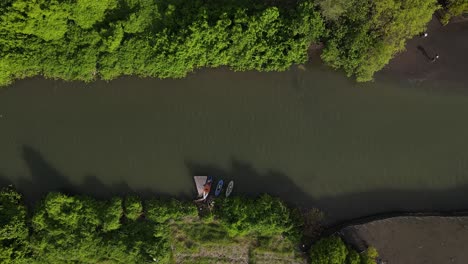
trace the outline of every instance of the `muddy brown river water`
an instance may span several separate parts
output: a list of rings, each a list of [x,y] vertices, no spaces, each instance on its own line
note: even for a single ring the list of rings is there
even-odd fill
[[[141,79],[126,77],[110,82],[70,83],[39,78],[17,81],[14,85],[0,90],[0,185],[15,183],[30,201],[36,199],[48,191],[57,190],[89,194],[99,197],[132,192],[148,195],[156,194],[192,197],[195,191],[191,175],[207,175],[236,181],[235,194],[253,195],[264,192],[280,196],[290,202],[303,206],[316,206],[325,211],[331,221],[390,211],[467,209],[468,205],[468,95],[461,83],[441,82],[398,81],[379,75],[374,83],[358,84],[341,74],[322,67],[310,65],[301,69],[294,67],[289,71],[281,73],[232,72],[224,69],[199,71],[182,80]]]

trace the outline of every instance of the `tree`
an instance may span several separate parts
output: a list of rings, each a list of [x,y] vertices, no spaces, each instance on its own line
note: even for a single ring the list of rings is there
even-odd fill
[[[317,1],[320,7],[322,15],[328,20],[336,20],[344,13],[345,13],[352,3],[352,1],[348,0],[319,0]]]
[[[31,35],[36,36],[46,41],[57,40],[63,38],[68,29],[67,21],[67,17],[70,16],[70,5],[66,3],[62,3],[57,0],[52,0],[48,1],[44,0],[33,1],[21,0],[17,0],[13,2],[12,6],[7,8],[7,12],[4,13],[1,18],[1,27],[11,33]]]
[[[317,42],[324,31],[324,23],[312,0],[301,0],[297,6],[276,6],[261,2],[253,4],[247,1],[222,0],[218,2],[197,0],[192,1],[114,0],[93,1],[89,0],[63,1],[59,0],[8,0],[12,3],[0,4],[0,86],[10,84],[14,79],[23,78],[40,74],[48,78],[91,81],[99,77],[108,81],[121,75],[133,75],[166,78],[180,78],[197,68],[226,66],[236,70],[281,71],[294,64],[307,62],[307,49],[312,42]]]
[[[90,28],[95,24],[104,20],[106,12],[108,12],[116,8],[118,4],[118,0],[102,0],[98,1],[90,0],[77,0],[72,9],[72,14],[71,18],[77,23],[77,25],[84,29]]]
[[[384,67],[395,54],[403,50],[407,40],[423,31],[430,20],[434,12],[438,7],[435,0],[378,0],[374,1],[366,0],[353,0],[352,5],[342,16],[340,20],[332,22],[321,58],[333,68],[342,68],[350,76],[355,76],[358,81],[371,81],[374,73]]]
[[[101,211],[100,209],[102,221],[102,228],[104,232],[107,232],[119,229],[121,225],[120,221],[123,215],[122,200],[122,199],[117,197],[112,199],[112,200],[101,205]]]
[[[364,264],[361,260],[361,254],[360,256],[358,252],[354,251],[356,250],[349,249],[349,251],[348,255],[346,259],[346,264]],[[371,264],[375,264],[375,261],[374,263]]]
[[[197,208],[193,203],[183,202],[179,201],[175,199],[166,200],[158,199],[151,199],[145,203],[145,213],[148,219],[160,224],[164,224],[171,220],[175,221],[179,220],[183,217],[194,217],[198,216],[198,212]]]
[[[445,7],[443,15],[441,20],[443,24],[448,24],[451,18],[457,16],[461,15],[466,12],[468,12],[468,1],[466,0],[446,0],[447,3]]]
[[[96,201],[86,197],[75,197],[66,195],[59,193],[49,193],[37,209],[32,219],[33,234],[31,238],[33,252],[39,262],[52,263],[77,262],[96,262],[96,258],[103,254],[103,249],[99,232],[102,222],[99,216],[99,207]]]
[[[240,197],[232,197],[228,199],[219,199],[215,205],[214,215],[228,230],[231,236],[250,234],[255,234],[263,236],[268,236],[274,234],[282,234],[286,235],[293,240],[298,240],[297,227],[301,224],[296,222],[297,218],[293,216],[291,210],[279,199],[265,194],[256,199],[252,199]]]
[[[139,197],[135,196],[127,196],[125,200],[125,215],[127,219],[134,220],[134,221],[138,219],[142,215],[143,211],[143,209],[141,201]]]
[[[334,236],[332,237],[324,238],[320,240],[312,246],[310,254],[311,260],[311,264],[344,264],[347,257],[348,251],[345,244],[339,237]]]
[[[11,188],[5,188],[0,190],[0,263],[18,263],[26,258],[28,253],[28,228],[26,224],[26,207],[22,204],[21,195]]]
[[[361,264],[374,264],[376,263],[376,259],[379,255],[375,247],[369,247],[361,256]]]

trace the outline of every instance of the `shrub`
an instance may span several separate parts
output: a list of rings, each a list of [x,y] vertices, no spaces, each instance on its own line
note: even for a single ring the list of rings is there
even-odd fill
[[[446,5],[441,20],[443,24],[448,24],[451,18],[457,16],[461,15],[466,12],[468,12],[468,1],[464,0],[446,0]]]
[[[331,22],[322,56],[323,61],[334,68],[339,68],[344,70],[348,76],[355,76],[357,81],[368,81],[372,80],[374,73],[382,69],[395,54],[404,50],[406,41],[424,30],[426,25],[430,20],[434,12],[438,7],[435,0],[398,0],[394,1],[384,0],[350,0],[353,2],[339,20]]]
[[[291,235],[290,238],[298,240],[297,227],[299,223],[295,222],[296,218],[291,214],[291,210],[280,200],[265,194],[257,199],[252,199],[240,197],[232,197],[228,199],[219,199],[215,205],[214,216],[219,220],[227,227],[231,235],[241,235],[251,233],[255,233],[259,235],[266,236],[274,234],[282,234]]]
[[[121,226],[120,220],[123,215],[122,200],[121,198],[113,198],[112,200],[103,204],[100,213],[101,211],[101,216],[103,223],[103,231],[106,232],[119,229]]]
[[[196,206],[192,203],[181,202],[175,199],[168,200],[156,199],[151,199],[145,203],[146,213],[147,218],[158,223],[165,223],[169,220],[178,220],[183,217],[193,217],[198,215]]]
[[[132,220],[136,220],[142,215],[143,211],[142,203],[139,197],[135,196],[127,196],[125,200],[125,214],[126,218]]]
[[[335,236],[331,237],[322,239],[312,246],[310,254],[311,260],[311,264],[344,264],[347,257],[349,251],[343,241],[338,237]]]
[[[17,79],[40,74],[50,78],[91,81],[98,77],[108,80],[124,75],[133,75],[166,78],[180,78],[197,68],[227,66],[235,70],[277,71],[286,69],[296,63],[303,63],[307,61],[307,50],[311,41],[317,41],[324,31],[323,21],[311,0],[302,0],[295,6],[290,6],[286,9],[261,2],[235,1],[228,0],[212,1],[195,0],[191,1],[118,0],[86,0],[70,1],[48,0],[9,0],[0,6],[0,85],[6,85]]]
[[[26,224],[26,207],[22,204],[21,195],[11,188],[5,188],[0,191],[0,263],[17,263],[25,259],[28,252],[28,228]]]

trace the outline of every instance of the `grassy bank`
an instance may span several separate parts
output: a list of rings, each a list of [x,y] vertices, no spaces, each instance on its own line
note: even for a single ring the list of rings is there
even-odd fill
[[[301,251],[301,241],[310,229],[316,229],[319,219],[315,211],[311,214],[302,214],[295,209],[289,208],[280,200],[267,195],[254,199],[235,197],[227,199],[218,199],[214,208],[199,214],[199,209],[191,202],[155,199],[142,201],[137,196],[117,197],[107,201],[98,201],[87,197],[69,196],[59,193],[49,193],[33,210],[29,210],[23,205],[20,194],[10,188],[0,191],[0,262],[5,263],[252,263],[350,263],[372,263],[374,256],[367,253],[361,255],[349,248],[337,237],[326,238],[319,241],[313,246],[310,255]]]
[[[227,66],[234,70],[282,71],[294,64],[305,63],[308,59],[307,51],[312,43],[324,42],[323,60],[332,67],[344,70],[348,76],[355,76],[358,81],[370,81],[374,73],[383,68],[396,53],[404,49],[405,41],[423,30],[437,7],[435,0],[354,0],[242,1],[224,0],[220,1],[144,0],[105,0],[97,2],[93,0],[36,0],[8,0],[0,2],[0,86],[10,84],[13,80],[39,75],[49,78],[90,81],[98,78],[108,80],[124,75],[165,78],[180,78],[198,68]]]

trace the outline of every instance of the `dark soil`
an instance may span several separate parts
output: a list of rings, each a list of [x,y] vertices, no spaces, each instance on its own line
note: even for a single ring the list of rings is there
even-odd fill
[[[468,217],[441,217],[429,216],[427,217],[398,217],[375,221],[360,225],[351,226],[343,229],[341,232],[344,236],[346,241],[354,246],[359,250],[369,245],[376,247],[384,263],[410,264],[467,263],[468,255]]]
[[[468,83],[467,64],[468,66],[468,21],[464,20],[446,25],[442,26],[438,19],[434,16],[433,20],[429,23],[427,31],[428,37],[419,36],[407,42],[406,51],[396,55],[378,76],[384,75],[406,80],[422,82],[425,81],[435,81],[442,80],[452,82],[457,82]],[[433,62],[433,58],[438,54],[440,58]]]

